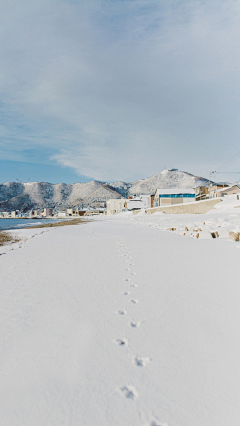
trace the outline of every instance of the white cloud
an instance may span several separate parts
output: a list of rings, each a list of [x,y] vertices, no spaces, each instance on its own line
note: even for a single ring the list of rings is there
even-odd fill
[[[159,172],[166,165],[171,165],[200,174],[207,171],[206,167],[212,163],[211,168],[224,161],[229,149],[231,154],[238,150],[239,118],[239,54],[240,32],[239,26],[240,6],[237,0],[204,2],[191,0],[181,1],[130,0],[82,1],[75,2],[51,0],[46,1],[8,0],[1,4],[0,31],[1,45],[0,87],[5,114],[4,131],[12,133],[6,140],[8,151],[19,149],[18,138],[24,148],[51,149],[55,152],[54,157],[60,164],[74,168],[80,174],[103,180],[132,180]]]

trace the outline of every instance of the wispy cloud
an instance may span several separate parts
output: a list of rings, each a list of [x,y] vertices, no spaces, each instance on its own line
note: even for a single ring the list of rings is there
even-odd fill
[[[0,71],[1,109],[4,113],[2,122],[0,152],[27,161],[27,149],[41,149],[62,165],[73,167],[79,174],[103,180],[123,179],[132,180],[159,172],[166,165],[173,165],[199,174],[223,161],[229,151],[238,150],[239,118],[239,83],[240,5],[237,0],[204,2],[196,0],[174,1],[137,0],[55,1],[9,0],[1,3],[0,28],[0,50],[1,64]]]

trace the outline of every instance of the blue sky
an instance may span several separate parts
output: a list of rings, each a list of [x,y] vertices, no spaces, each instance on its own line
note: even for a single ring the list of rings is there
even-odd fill
[[[229,158],[239,151],[240,115],[239,93],[240,55],[240,4],[238,0],[211,0],[207,2],[199,0],[73,0],[2,0],[0,9],[0,181],[23,180],[36,180],[67,183],[95,179],[109,182],[118,180],[131,181],[153,175],[168,167],[175,167],[197,175],[206,176],[209,170],[216,170]],[[235,163],[227,166],[225,171],[239,170],[240,161],[237,157]],[[222,174],[218,180],[227,180],[227,175]]]

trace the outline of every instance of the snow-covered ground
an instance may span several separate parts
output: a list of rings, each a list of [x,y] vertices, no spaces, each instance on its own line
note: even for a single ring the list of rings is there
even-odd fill
[[[225,230],[238,230],[240,210],[224,201],[206,215],[118,215],[101,218],[85,224],[56,228],[18,230],[21,241],[11,246],[0,248],[1,285],[0,316],[1,349],[0,354],[0,423],[6,426],[176,426],[238,426],[240,417],[240,371],[239,364],[240,342],[239,335],[240,307],[240,242],[229,241]],[[186,226],[203,228],[198,239],[179,235]],[[218,230],[220,237],[212,240],[211,231]],[[167,231],[171,227],[176,227],[176,231]]]
[[[150,215],[147,215],[144,210],[137,214],[130,212],[124,212],[117,215],[109,216],[109,220],[129,222],[141,227],[148,227],[166,231],[170,231],[179,235],[203,239],[211,239],[214,232],[218,233],[218,238],[228,239],[230,231],[238,233],[240,230],[240,201],[236,201],[236,195],[227,197],[220,203],[215,205],[214,209],[205,214],[165,214],[161,212],[156,212]]]

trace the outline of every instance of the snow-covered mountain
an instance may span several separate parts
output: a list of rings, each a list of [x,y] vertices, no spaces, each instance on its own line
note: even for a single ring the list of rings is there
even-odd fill
[[[92,181],[87,183],[66,184],[62,183],[58,184],[54,184],[43,182],[37,182],[19,183],[11,182],[0,184],[0,210],[21,210],[25,211],[31,209],[45,206],[52,207],[68,207],[80,205],[88,206],[103,202],[111,198],[122,198],[122,195],[107,183],[95,181]]]
[[[67,207],[80,205],[89,206],[97,205],[111,198],[119,198],[143,194],[153,194],[157,188],[170,188],[175,187],[188,188],[192,188],[199,185],[206,186],[209,184],[207,179],[195,176],[188,173],[173,169],[171,170],[165,170],[160,173],[146,179],[141,179],[131,183],[126,183],[122,181],[108,184],[104,182],[94,181],[86,183],[64,184],[65,183],[54,184],[43,182],[29,182],[25,183],[15,182],[9,182],[0,184],[0,210],[15,210],[17,209],[25,211],[31,209],[45,206],[54,207]]]
[[[154,193],[157,188],[177,188],[175,187],[184,188],[193,188],[199,186],[208,186],[209,181],[204,178],[195,176],[186,172],[180,171],[176,169],[172,169],[170,170],[165,170],[155,175],[144,180],[139,180],[133,183],[129,191],[129,195],[149,194]]]

